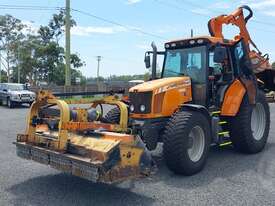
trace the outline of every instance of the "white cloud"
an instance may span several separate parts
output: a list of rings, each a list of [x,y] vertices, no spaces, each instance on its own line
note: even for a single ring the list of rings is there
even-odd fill
[[[151,48],[149,43],[149,45],[147,44],[139,44],[135,46],[138,48],[144,50],[150,50]]]
[[[265,15],[274,17],[275,15],[274,8],[275,10],[275,0],[264,0],[260,1],[256,0],[242,0],[241,3],[249,6],[253,9],[257,9],[259,11],[263,14]]]
[[[109,27],[97,27],[89,26],[85,27],[81,26],[75,26],[77,27],[73,27],[71,30],[72,35],[79,36],[89,36],[93,34],[104,34],[108,35],[113,34],[120,32],[125,32],[126,30],[125,28],[117,26]]]
[[[262,13],[268,16],[274,16],[275,18],[275,12],[273,11],[266,11]]]
[[[241,3],[246,4],[248,4],[251,8],[258,9],[264,9],[272,7],[275,7],[275,0],[264,0],[260,1],[256,0],[242,0]]]
[[[209,7],[211,8],[209,9],[227,9],[231,7],[231,4],[229,2],[225,2],[220,1],[220,2],[215,3]]]
[[[134,4],[141,2],[141,0],[127,0],[127,4],[131,5]]]
[[[35,25],[34,22],[25,20],[22,20],[22,24],[23,24],[27,27],[23,28],[22,32],[25,34],[37,34],[38,30],[39,30],[39,26]]]
[[[196,9],[192,9],[191,12],[202,15],[208,15],[209,14],[209,10],[205,9],[198,8]]]

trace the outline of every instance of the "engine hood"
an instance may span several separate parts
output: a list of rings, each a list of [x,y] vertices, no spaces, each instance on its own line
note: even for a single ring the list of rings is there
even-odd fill
[[[167,90],[167,89],[176,87],[178,86],[189,85],[191,84],[191,80],[190,77],[167,77],[169,78],[164,78],[150,81],[137,85],[131,88],[130,88],[129,92],[142,92],[153,91],[163,88],[163,90]]]
[[[35,95],[35,93],[27,90],[23,90],[19,91],[9,91],[10,94],[15,95],[23,95],[21,94],[28,95]]]

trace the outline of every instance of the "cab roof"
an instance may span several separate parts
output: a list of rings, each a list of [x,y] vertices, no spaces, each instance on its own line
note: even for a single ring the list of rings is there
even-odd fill
[[[232,45],[234,41],[225,39],[224,38],[220,38],[208,36],[196,36],[198,37],[186,38],[185,38],[173,40],[170,41],[165,43],[165,47],[166,49],[170,48],[181,47],[195,46],[209,44],[215,44],[219,43],[223,45]]]

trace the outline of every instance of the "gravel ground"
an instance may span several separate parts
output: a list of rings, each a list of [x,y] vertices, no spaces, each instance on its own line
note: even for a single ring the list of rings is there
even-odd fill
[[[158,169],[157,173],[149,178],[120,184],[111,186],[102,184],[94,184],[76,177],[70,176],[59,172],[46,166],[36,163],[18,158],[15,153],[15,147],[12,143],[15,139],[17,133],[24,131],[27,108],[18,108],[10,110],[4,107],[0,107],[0,179],[0,206],[16,205],[20,206],[31,205],[69,206],[74,205],[80,206],[85,205],[202,205],[275,205],[275,162],[274,158],[275,150],[275,127],[274,123],[275,115],[275,106],[271,106],[272,120],[268,144],[262,153],[254,155],[243,155],[236,152],[230,147],[221,149],[217,148],[211,148],[209,160],[204,170],[200,173],[191,177],[176,176],[167,169],[160,155],[159,151],[155,154],[158,164]]]

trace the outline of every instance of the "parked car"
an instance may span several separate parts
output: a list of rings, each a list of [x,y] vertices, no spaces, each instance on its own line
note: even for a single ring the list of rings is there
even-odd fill
[[[11,83],[1,83],[0,86],[0,103],[9,107],[10,108],[12,108],[18,105],[21,105],[26,103],[30,105],[32,104],[36,97],[36,94],[33,92],[28,90],[27,86],[23,84]]]

